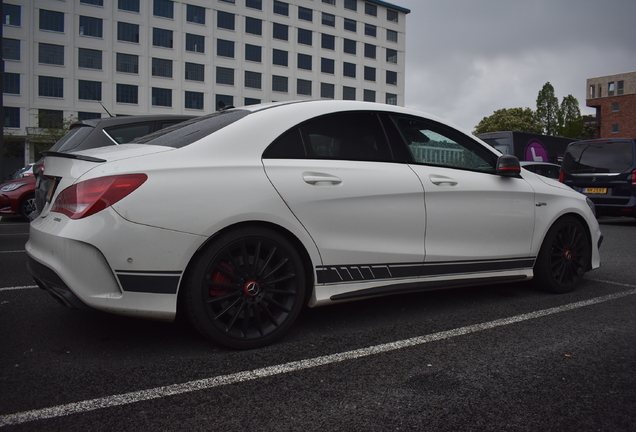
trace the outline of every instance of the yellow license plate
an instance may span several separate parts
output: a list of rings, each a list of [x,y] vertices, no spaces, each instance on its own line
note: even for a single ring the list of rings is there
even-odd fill
[[[585,188],[585,193],[592,194],[603,194],[607,193],[607,188]]]

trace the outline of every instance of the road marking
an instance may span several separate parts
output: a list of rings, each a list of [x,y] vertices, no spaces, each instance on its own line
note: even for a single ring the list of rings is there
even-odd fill
[[[15,253],[24,253],[27,251],[25,250],[15,250],[13,251],[0,251],[0,254]]]
[[[20,290],[38,288],[38,286],[36,285],[30,285],[28,286],[22,286],[10,287],[0,288],[0,292],[5,291]]]
[[[62,417],[112,407],[125,405],[203,390],[314,368],[320,366],[366,357],[478,332],[564,312],[617,299],[636,294],[636,286],[597,280],[601,282],[631,287],[631,290],[612,294],[574,303],[459,328],[370,347],[277,365],[178,384],[110,396],[6,415],[0,416],[0,427],[25,423],[33,421]]]

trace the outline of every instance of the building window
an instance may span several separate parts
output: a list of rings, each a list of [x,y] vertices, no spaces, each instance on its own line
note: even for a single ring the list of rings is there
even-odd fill
[[[344,0],[344,8],[347,9],[355,11],[357,11],[357,0]]]
[[[396,64],[398,63],[397,56],[397,50],[390,49],[386,49],[386,60],[388,63],[392,63]]]
[[[78,67],[82,68],[95,69],[102,70],[102,51],[83,48],[78,48]]]
[[[173,74],[172,69],[172,60],[155,58],[152,58],[152,76],[165,77],[172,78]]]
[[[45,64],[60,65],[64,65],[64,46],[60,45],[56,45],[43,43],[39,43],[39,52],[38,59],[39,63]]]
[[[273,64],[276,65],[284,66],[288,66],[288,52],[283,50],[273,49]]]
[[[289,16],[289,4],[276,0],[274,0],[273,11],[276,14],[287,16]]]
[[[220,1],[228,3],[235,4],[235,0],[218,0]]]
[[[38,95],[44,97],[50,97],[63,98],[63,79],[57,77],[39,76],[39,90]]]
[[[83,100],[90,100],[101,101],[102,97],[102,83],[98,81],[94,81],[78,80],[78,99]]]
[[[153,28],[153,46],[162,47],[173,48],[173,33],[171,30],[167,30],[158,28]]]
[[[245,44],[245,60],[248,61],[261,62],[262,60],[262,47],[249,44]]]
[[[371,67],[367,66],[364,66],[364,79],[367,81],[376,81],[376,68]]]
[[[325,83],[321,83],[321,98],[334,99],[335,97],[335,85],[333,84]]]
[[[189,22],[199,24],[205,24],[205,8],[188,4],[186,12],[186,21]]]
[[[336,0],[322,0],[322,4],[323,3],[329,4],[335,6],[336,4]]]
[[[262,0],[246,0],[246,7],[259,10],[262,10]]]
[[[344,39],[343,42],[343,49],[345,53],[356,55],[356,46],[357,45],[355,40],[348,39]]]
[[[288,26],[283,24],[273,23],[273,38],[275,39],[287,41],[288,39]]]
[[[3,59],[8,60],[21,60],[21,51],[20,49],[21,41],[17,39],[3,38]]]
[[[357,23],[356,21],[351,19],[345,18],[344,21],[344,29],[348,31],[356,32],[357,30]]]
[[[204,64],[191,63],[187,62],[185,64],[185,79],[188,80],[204,82]]]
[[[393,22],[397,23],[399,15],[397,11],[391,9],[387,9],[387,20]]]
[[[334,74],[335,72],[335,61],[332,59],[325,58],[321,58],[321,73]]]
[[[356,89],[357,88],[353,87],[344,86],[343,89],[343,100],[356,100]]]
[[[262,35],[262,20],[254,18],[249,17],[245,17],[245,31],[247,34]]]
[[[272,89],[273,91],[286,93],[288,92],[288,77],[272,75]]]
[[[591,99],[595,98],[595,87],[594,85],[590,85],[589,88],[589,98]]]
[[[321,36],[321,48],[325,49],[334,50],[335,50],[335,36],[323,33]]]
[[[313,18],[313,13],[312,9],[307,8],[299,6],[298,9],[298,19],[312,22]]]
[[[234,42],[220,39],[217,39],[217,56],[225,57],[234,58]]]
[[[152,87],[152,106],[159,106],[172,107],[172,89],[158,88]]]
[[[118,0],[118,9],[121,10],[135,12],[140,12],[140,1],[138,0]]]
[[[322,15],[322,24],[325,25],[333,27],[335,27],[335,15],[323,12]]]
[[[21,26],[21,6],[5,3],[3,3],[2,10],[4,16],[3,19],[3,24],[6,25],[17,26]]]
[[[116,84],[116,101],[119,103],[123,103],[138,104],[138,87],[134,85],[120,84]]]
[[[397,72],[393,71],[388,71],[387,69],[386,74],[386,84],[397,85]]]
[[[375,59],[376,57],[376,46],[372,44],[369,44],[365,43],[364,46],[364,55],[366,58],[370,58]]]
[[[602,97],[602,85],[600,84],[598,84],[598,96],[599,98]]]
[[[221,67],[216,67],[216,83],[219,84],[234,85],[234,69]]]
[[[398,32],[393,30],[388,30],[387,28],[387,41],[394,42],[398,42]]]
[[[204,94],[200,92],[185,91],[185,109],[192,109],[203,110],[204,106],[203,101]]]
[[[222,107],[233,106],[233,96],[229,95],[216,94],[216,104],[217,110],[221,109]]]
[[[80,120],[100,119],[102,114],[98,113],[86,112],[78,112],[77,118]]]
[[[356,76],[356,65],[353,63],[343,62],[343,76],[355,78]]]
[[[4,126],[11,128],[20,128],[20,109],[16,107],[8,107],[4,107]]]
[[[260,104],[262,100],[254,98],[250,98],[246,97],[245,99],[244,97],[244,105],[246,106]]]
[[[139,25],[135,24],[128,23],[122,22],[117,22],[117,41],[124,41],[136,43],[139,43]]]
[[[298,69],[311,70],[312,70],[312,56],[306,54],[298,53],[297,61],[297,65]]]
[[[117,53],[116,58],[116,71],[119,72],[138,74],[138,56],[130,54]]]
[[[64,13],[50,10],[40,9],[39,18],[39,30],[47,30],[59,32],[64,32]]]
[[[298,31],[298,43],[311,46],[312,44],[312,34],[313,32],[309,30],[299,28]]]
[[[365,34],[366,36],[375,37],[377,36],[377,27],[373,25],[367,23],[366,25],[365,23]]]
[[[620,106],[618,102],[616,102],[611,104],[611,111],[614,112],[618,112],[620,110]]]
[[[614,134],[619,132],[619,125],[617,124],[612,124],[611,127],[611,133],[613,133]]]
[[[387,93],[386,96],[386,104],[393,105],[397,105],[398,94]]]
[[[217,27],[222,29],[235,30],[235,16],[234,14],[221,11],[217,11]]]
[[[377,16],[377,5],[372,4],[368,3],[365,3],[365,13],[366,15]]]
[[[364,95],[363,100],[367,102],[375,102],[376,100],[376,92],[372,90],[365,89],[364,91]]]
[[[20,95],[20,74],[15,73],[11,73],[5,72],[4,75],[4,85],[3,92],[9,94],[13,94]]]
[[[312,92],[312,82],[308,80],[298,79],[297,80],[297,94],[300,95],[304,95],[311,96]]]
[[[624,93],[624,81],[618,81],[617,84],[617,95],[623,95]]]
[[[614,82],[610,82],[608,85],[608,96],[614,96],[615,90],[615,84]]]
[[[174,2],[169,0],[153,0],[153,16],[168,18],[172,19],[174,14]]]
[[[97,6],[103,6],[103,0],[80,0],[81,5],[82,4],[85,4]]]
[[[79,34],[81,35],[101,38],[103,33],[103,26],[102,19],[92,17],[84,16],[79,16]]]
[[[261,89],[261,73],[253,72],[249,71],[245,71],[245,78],[244,85],[248,88]]]
[[[197,35],[186,33],[186,38],[185,47],[186,51],[204,53],[205,49],[205,36]]]
[[[63,126],[63,110],[38,109],[38,127],[44,128],[61,129]]]

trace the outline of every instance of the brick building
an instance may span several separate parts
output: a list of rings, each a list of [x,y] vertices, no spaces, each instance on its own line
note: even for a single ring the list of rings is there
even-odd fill
[[[596,108],[597,127],[596,134],[597,138],[629,137],[636,138],[636,72],[619,74],[587,79],[587,93],[586,106]]]

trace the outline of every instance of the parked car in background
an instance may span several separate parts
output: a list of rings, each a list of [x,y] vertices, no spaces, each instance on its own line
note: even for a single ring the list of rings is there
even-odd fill
[[[11,176],[11,179],[15,179],[34,175],[33,168],[34,170],[34,163],[30,163],[24,167],[19,169]]]
[[[38,284],[68,306],[93,308],[124,315],[170,320],[181,310],[201,333],[217,343],[236,348],[254,348],[268,344],[284,335],[306,304],[311,307],[397,293],[534,279],[539,289],[560,293],[574,290],[588,270],[599,267],[600,229],[588,199],[570,188],[520,168],[517,157],[503,154],[439,119],[411,109],[369,102],[322,100],[257,105],[229,109],[181,123],[126,144],[68,154],[48,153],[45,173],[51,179],[50,200],[30,226],[27,266]],[[197,211],[184,211],[195,203]]]
[[[93,148],[124,144],[144,135],[179,123],[194,117],[187,115],[144,115],[140,116],[124,116],[84,120],[75,122],[71,125],[68,133],[54,144],[48,152],[70,153]],[[35,173],[37,180],[35,198],[37,213],[43,208],[46,200],[46,194],[51,183],[46,177],[41,175],[45,168],[43,158],[35,164]]]
[[[558,180],[560,173],[560,165],[555,164],[547,162],[537,162],[521,161],[520,166],[525,169],[540,175],[554,179]]]
[[[568,146],[563,160],[560,181],[587,196],[593,201],[599,215],[636,217],[636,139],[630,138],[614,138],[579,141],[573,143]]]
[[[30,220],[30,216],[35,210],[35,186],[36,180],[32,175],[12,180],[0,185],[0,214],[13,214],[22,216],[26,220]]]

